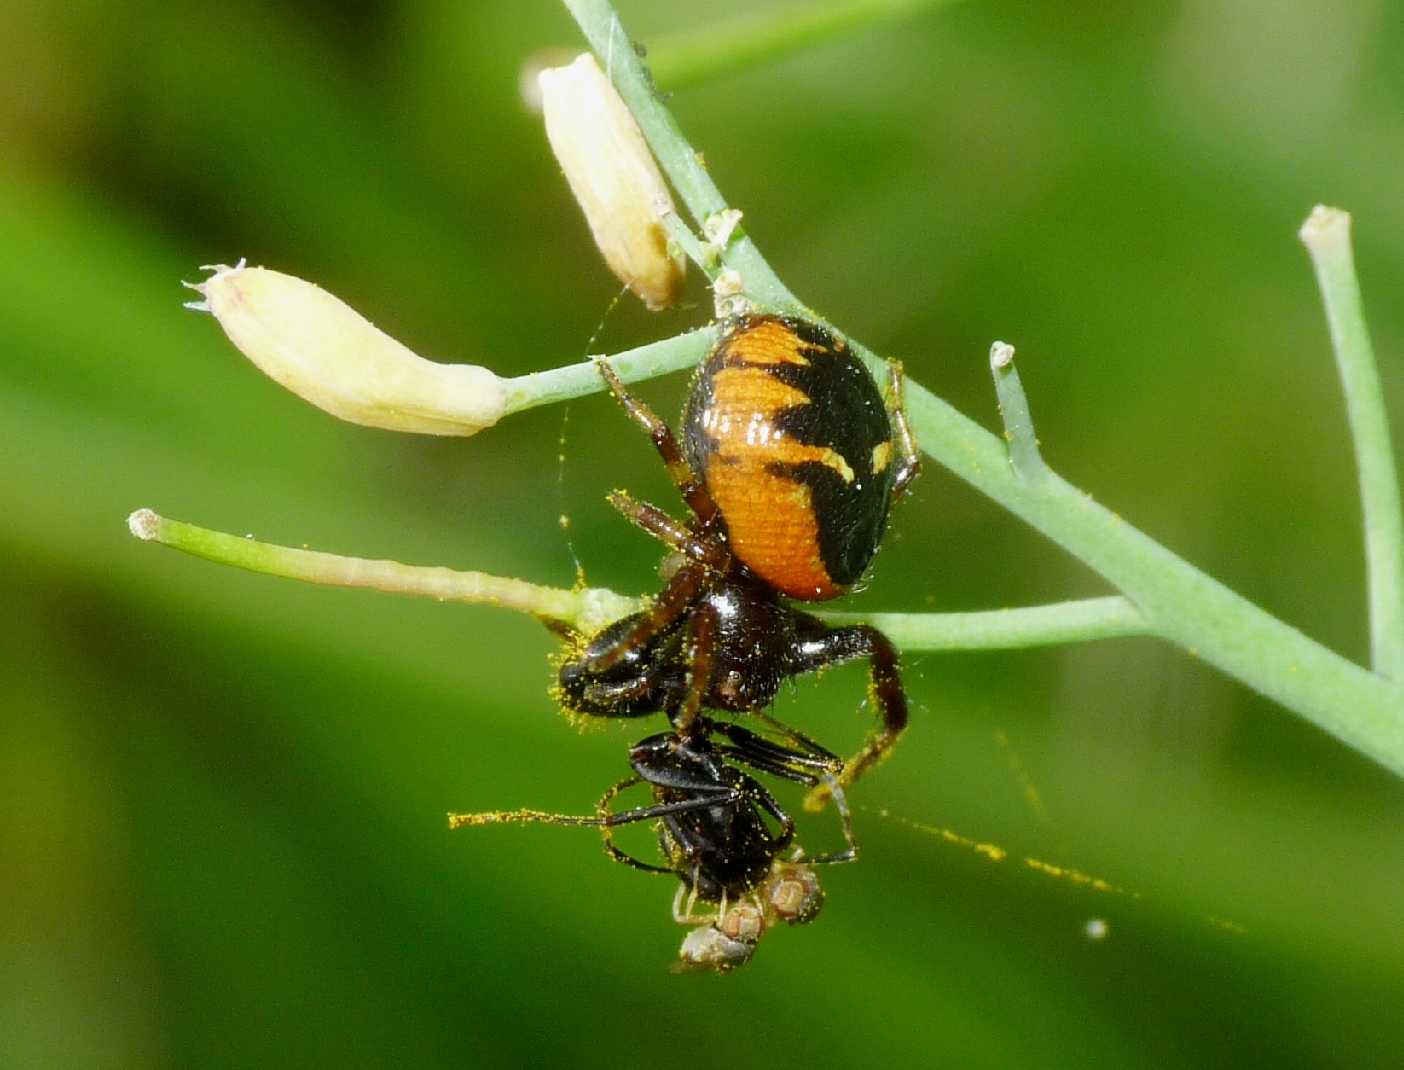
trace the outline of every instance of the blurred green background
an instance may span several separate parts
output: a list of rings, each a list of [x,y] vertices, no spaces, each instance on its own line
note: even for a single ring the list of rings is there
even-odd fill
[[[546,696],[553,640],[534,622],[495,612],[309,587],[224,569],[130,539],[124,519],[135,507],[284,543],[570,583],[563,512],[591,582],[633,592],[653,588],[658,549],[602,503],[615,485],[673,506],[657,458],[602,396],[571,405],[560,467],[561,409],[535,410],[468,441],[415,438],[340,424],[261,378],[207,318],[180,309],[198,265],[243,257],[318,281],[422,353],[515,374],[580,359],[614,292],[517,85],[529,56],[579,39],[556,3],[238,4],[10,0],[0,17],[0,476],[3,485],[0,761],[0,1063],[33,1066],[672,1064],[1046,1066],[1396,1066],[1404,1039],[1404,789],[1380,769],[1182,653],[1145,640],[1030,652],[908,658],[914,725],[896,756],[855,793],[864,860],[826,873],[827,911],[810,928],[772,933],[749,968],[725,979],[668,974],[682,932],[667,916],[673,885],[608,863],[588,831],[537,827],[447,833],[445,810],[529,806],[581,812],[624,770],[624,747],[655,725],[575,731]],[[1380,0],[1166,4],[963,3],[678,90],[674,109],[763,249],[796,293],[989,427],[997,421],[985,356],[993,338],[1015,342],[1046,455],[1059,470],[1175,551],[1350,658],[1367,652],[1355,474],[1323,318],[1296,227],[1318,200],[1353,210],[1362,280],[1397,430],[1404,430],[1404,6]],[[1105,586],[1053,546],[931,464],[854,607],[967,610],[1099,594]],[[861,667],[799,682],[778,712],[843,752],[866,731]],[[595,349],[619,350],[705,321],[707,296],[693,279],[690,308],[654,317],[625,304],[607,318]],[[620,12],[645,43],[745,7],[627,1]],[[1135,894],[1101,894],[1041,876],[1016,860],[1026,854],[1098,875]],[[917,821],[1006,845],[1017,859],[998,866],[913,828]],[[677,376],[644,392],[675,413],[684,380]],[[828,819],[805,819],[803,838],[817,847],[836,835]]]

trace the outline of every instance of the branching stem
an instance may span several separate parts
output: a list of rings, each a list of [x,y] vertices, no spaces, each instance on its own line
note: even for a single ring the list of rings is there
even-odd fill
[[[1128,597],[1153,630],[1294,711],[1397,774],[1404,775],[1404,687],[1356,666],[1255,606],[1150,539],[1052,472],[1037,480],[1023,479],[1013,468],[1005,444],[915,382],[910,381],[907,397],[911,423],[923,451],[1084,561]],[[563,0],[600,57],[611,56],[606,69],[639,123],[663,171],[698,222],[727,206],[720,192],[654,90],[652,82],[608,0]],[[748,237],[740,233],[722,256],[726,264],[741,274],[747,294],[759,307],[814,316],[784,287]],[[877,376],[886,364],[853,339],[849,339]]]
[[[1345,397],[1348,420],[1356,453],[1364,521],[1372,658],[1374,670],[1396,681],[1404,682],[1404,517],[1382,389],[1354,268],[1349,213],[1318,205],[1299,232],[1313,262],[1324,303]]]

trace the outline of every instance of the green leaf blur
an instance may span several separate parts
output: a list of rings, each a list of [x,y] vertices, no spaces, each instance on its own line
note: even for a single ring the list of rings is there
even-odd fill
[[[608,863],[590,832],[552,827],[445,831],[444,812],[522,806],[587,811],[653,722],[578,732],[547,697],[554,640],[538,624],[505,614],[306,587],[219,568],[131,540],[124,519],[136,507],[282,543],[570,583],[575,573],[560,516],[591,582],[631,592],[654,588],[658,549],[603,504],[613,486],[675,506],[649,444],[602,395],[562,410],[533,410],[467,441],[415,438],[340,424],[264,380],[184,298],[199,265],[241,257],[318,281],[422,354],[517,374],[580,359],[616,291],[517,88],[521,65],[544,47],[580,48],[572,23],[553,2],[229,5],[20,1],[0,16],[0,485],[4,490],[0,845],[0,1064],[30,1066],[753,1064],[1150,1067],[1387,1065],[1404,1045],[1404,788],[1375,766],[1171,648],[1133,639],[1068,649],[907,659],[914,725],[893,759],[855,791],[863,861],[823,873],[830,901],[813,926],[768,935],[751,966],[725,979],[667,974],[683,932],[667,915],[673,885]],[[956,4],[680,91],[669,102],[768,258],[797,294],[969,414],[998,427],[986,356],[995,337],[1014,343],[1048,462],[1176,552],[1350,658],[1368,656],[1355,472],[1323,317],[1296,226],[1318,200],[1346,207],[1397,437],[1404,427],[1404,8],[1395,0],[1283,4]],[[1092,575],[933,465],[903,508],[857,608],[979,610],[1106,593]],[[861,668],[798,683],[779,714],[843,752],[866,730]],[[690,308],[655,316],[621,302],[591,348],[617,350],[703,322],[708,298],[694,279]],[[620,9],[645,42],[745,7],[739,0],[689,7],[631,1]],[[1024,855],[1092,874],[1134,894],[1100,893],[1039,874]],[[998,865],[912,824],[948,827],[1013,853]],[[673,413],[684,385],[678,377],[644,392]],[[830,817],[804,818],[807,845],[838,837]]]

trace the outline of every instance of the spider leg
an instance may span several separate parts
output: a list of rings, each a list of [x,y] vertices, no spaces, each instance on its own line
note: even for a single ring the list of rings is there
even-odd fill
[[[577,827],[596,827],[601,829],[604,850],[613,860],[647,872],[677,875],[675,869],[640,861],[613,844],[612,830],[620,826],[710,807],[733,805],[747,796],[740,788],[711,785],[699,786],[696,797],[621,811],[612,811],[608,804],[623,791],[645,781],[642,777],[635,775],[617,782],[600,798],[594,815],[569,815],[526,809],[456,814],[449,814],[449,828],[454,829],[495,824],[537,823]]]
[[[644,403],[630,392],[607,361],[599,358],[596,365],[607,386],[634,421],[647,432],[666,466],[670,477],[693,512],[704,525],[710,524],[717,516],[717,508],[705,486],[687,463],[670,428]]]
[[[920,455],[909,424],[903,399],[904,372],[900,362],[889,362],[889,376],[887,408],[899,457],[891,492],[891,501],[895,502],[903,496],[920,470]]]
[[[616,489],[606,500],[632,523],[679,553],[715,571],[724,571],[731,560],[724,544],[715,539],[700,538],[690,527],[679,522],[667,513],[652,504],[638,501],[625,491]]]
[[[612,646],[585,662],[585,671],[594,674],[603,673],[621,661],[629,651],[643,645],[668,628],[681,617],[701,589],[706,577],[705,569],[695,566],[679,568],[665,586],[648,611],[640,615],[636,624],[616,640]]]
[[[714,665],[719,622],[716,608],[703,601],[689,617],[685,650],[687,670],[686,690],[682,701],[672,720],[678,735],[687,738],[705,732],[708,723],[701,715],[702,706],[711,688],[711,679]]]
[[[908,718],[907,700],[901,684],[896,649],[884,633],[866,624],[831,629],[815,618],[797,613],[801,639],[796,654],[795,671],[806,672],[865,656],[870,662],[870,693],[880,717],[880,724],[859,751],[845,763],[845,769],[836,782],[843,787],[850,785],[887,755],[906,726]],[[829,786],[822,784],[809,793],[805,804],[807,809],[820,810],[834,794]]]
[[[450,829],[496,824],[537,823],[576,827],[609,827],[635,820],[644,820],[648,816],[632,816],[640,811],[611,812],[607,804],[622,791],[643,781],[640,776],[632,776],[615,783],[597,803],[595,815],[570,815],[527,809],[479,812],[475,813],[452,813],[448,815]]]
[[[845,794],[837,778],[825,774],[822,791],[827,791],[827,798],[832,798],[840,817],[842,831],[847,845],[845,849],[811,857],[807,860],[813,864],[838,864],[856,861],[859,854],[859,846],[854,833],[852,817]]]

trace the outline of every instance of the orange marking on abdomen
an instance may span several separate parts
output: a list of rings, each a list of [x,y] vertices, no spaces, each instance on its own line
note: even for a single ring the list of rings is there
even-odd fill
[[[707,472],[708,488],[726,520],[731,546],[736,556],[767,583],[787,596],[810,600],[833,597],[842,592],[831,580],[820,555],[817,530],[808,486],[767,470],[765,459],[754,454],[735,457],[730,464],[721,454],[713,456]]]
[[[781,364],[788,363],[806,365],[810,363],[799,350],[806,343],[780,321],[765,321],[756,324],[726,341],[724,351],[726,363],[742,362],[758,364]]]
[[[772,464],[795,465],[813,461],[826,465],[850,481],[853,473],[845,460],[831,449],[797,442],[776,425],[775,416],[783,409],[809,404],[809,397],[759,368],[731,366],[720,369],[714,374],[712,404],[701,416],[702,430],[717,444],[705,474],[706,484],[727,525],[733,552],[750,569],[783,594],[812,601],[842,594],[823,564],[809,486],[769,470]]]

